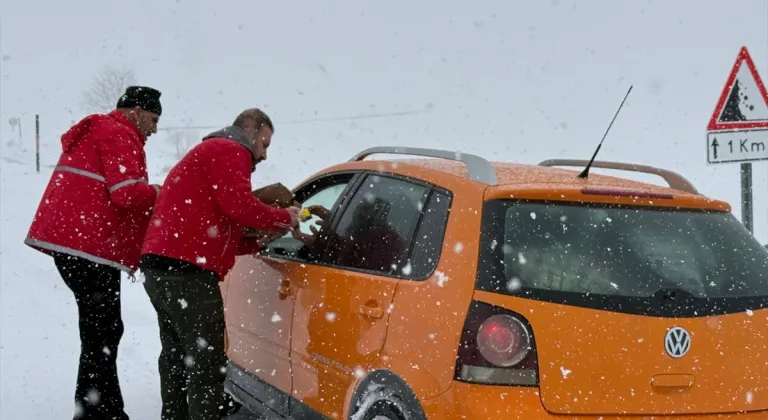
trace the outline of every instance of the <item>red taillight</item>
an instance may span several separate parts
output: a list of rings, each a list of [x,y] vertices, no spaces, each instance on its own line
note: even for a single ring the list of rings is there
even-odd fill
[[[499,315],[493,315],[481,324],[477,334],[477,338],[478,348],[482,356],[488,361],[496,366],[505,367],[513,366],[523,360],[530,350],[530,337],[526,328],[518,319],[508,315],[501,314]]]
[[[466,318],[457,357],[455,379],[465,382],[494,385],[538,386],[537,356],[534,337],[530,325],[526,319],[518,314],[500,307],[473,300]]]
[[[587,195],[619,196],[629,197],[644,198],[672,199],[676,198],[673,194],[657,193],[645,191],[621,189],[595,188],[596,187],[586,187],[581,189],[581,193]]]

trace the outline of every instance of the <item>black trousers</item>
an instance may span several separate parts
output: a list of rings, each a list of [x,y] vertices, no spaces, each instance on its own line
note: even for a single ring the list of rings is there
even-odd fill
[[[220,420],[229,402],[225,401],[224,382],[226,375],[226,357],[224,349],[225,321],[223,303],[218,277],[209,272],[177,273],[142,268],[145,278],[144,287],[157,313],[162,349],[158,361],[162,401],[161,420]]]
[[[75,412],[74,419],[87,420],[129,420],[128,415],[124,411],[124,403],[118,379],[117,366],[118,346],[124,331],[124,327],[121,316],[120,289],[120,270],[80,258],[62,254],[54,254],[54,262],[65,283],[74,294],[78,309],[81,347],[75,395]]]

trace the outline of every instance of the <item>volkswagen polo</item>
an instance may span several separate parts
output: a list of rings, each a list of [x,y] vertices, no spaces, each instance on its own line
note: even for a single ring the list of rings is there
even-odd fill
[[[671,171],[622,163],[553,160],[534,165],[492,162],[477,156],[430,149],[377,147],[311,176],[293,191],[304,207],[318,206],[328,210],[321,223],[317,216],[301,224],[301,235],[287,234],[256,255],[241,256],[221,288],[225,298],[229,364],[226,389],[247,408],[274,418],[331,419],[602,419],[755,420],[768,418],[768,252],[731,213],[727,203],[702,196],[685,178]],[[581,175],[567,168],[587,166],[660,175],[668,185],[664,187],[607,175]],[[416,155],[417,159],[365,160],[371,154]]]

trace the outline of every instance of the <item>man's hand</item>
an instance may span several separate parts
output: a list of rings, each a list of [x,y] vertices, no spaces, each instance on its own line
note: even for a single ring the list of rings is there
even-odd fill
[[[300,215],[299,217],[300,208],[296,207],[290,207],[286,209],[289,213],[291,220],[290,225],[292,230],[293,229],[294,229],[299,225],[300,221]]]
[[[317,216],[324,221],[327,221],[330,217],[330,210],[320,205],[313,205],[306,208],[312,214]]]
[[[312,234],[306,234],[301,232],[298,227],[291,230],[292,237],[302,242],[307,245],[312,245],[316,239],[317,235],[319,231],[317,227],[313,225],[309,228]]]

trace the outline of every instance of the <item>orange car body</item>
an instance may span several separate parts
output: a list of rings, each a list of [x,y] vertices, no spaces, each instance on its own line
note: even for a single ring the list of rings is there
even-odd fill
[[[289,235],[258,255],[241,256],[223,284],[230,366],[226,388],[248,408],[288,418],[369,418],[383,410],[383,418],[506,419],[768,419],[768,298],[765,292],[768,253],[731,215],[728,203],[703,197],[677,174],[656,171],[680,190],[595,173],[583,179],[574,171],[542,165],[479,162],[467,159],[366,160],[360,158],[319,171],[294,190],[304,205],[321,204],[335,212],[325,230],[350,221],[340,211],[372,198],[359,191],[378,188],[393,202],[399,193],[418,200],[419,221],[409,226],[407,212],[395,206],[393,219],[413,235],[404,241],[407,259],[391,270],[366,268],[343,255],[349,247],[344,238],[321,240],[323,249],[309,251]],[[753,265],[742,267],[742,260],[730,254],[716,273],[707,266],[715,241],[735,238]],[[382,234],[373,233],[354,249],[356,258],[379,258],[389,245]],[[752,277],[750,284],[732,283],[736,272]],[[443,218],[423,216],[434,208],[443,208]],[[699,242],[685,242],[685,231]],[[668,231],[654,226],[677,226]]]

